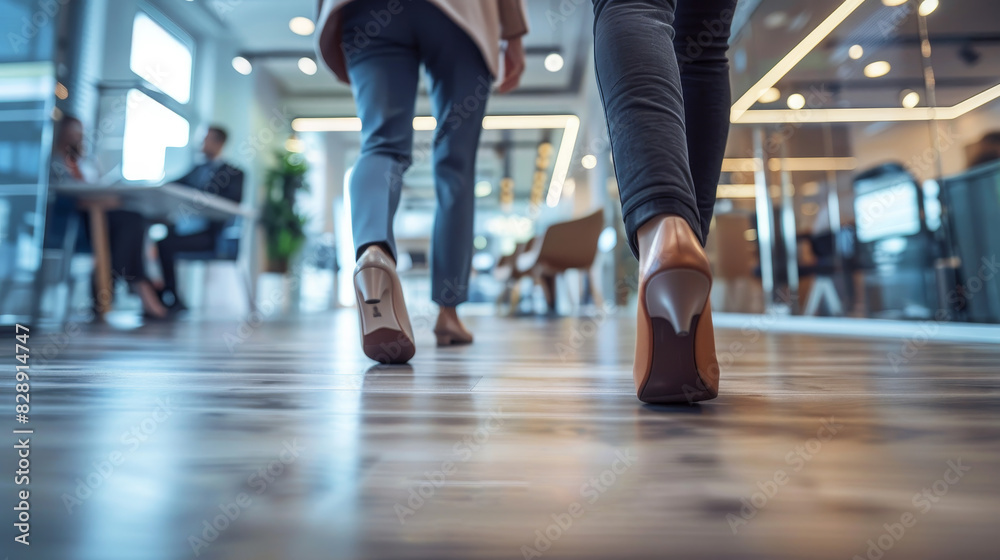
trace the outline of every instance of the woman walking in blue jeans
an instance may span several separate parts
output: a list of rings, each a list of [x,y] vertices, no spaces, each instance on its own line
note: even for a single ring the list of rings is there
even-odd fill
[[[455,306],[467,300],[473,237],[475,159],[485,110],[494,77],[499,74],[500,40],[508,41],[504,57],[504,80],[497,89],[503,93],[516,87],[524,68],[524,52],[520,37],[528,32],[523,0],[321,0],[319,47],[325,61],[340,79],[350,83],[362,124],[362,148],[350,179],[352,226],[358,264],[354,277],[364,353],[382,363],[405,363],[415,354],[413,334],[395,267],[396,249],[392,226],[402,187],[402,176],[411,163],[414,115],[420,64],[424,65],[429,81],[429,94],[437,124],[432,151],[433,167],[438,203],[432,240],[431,279],[432,299],[441,307],[435,329],[438,345],[469,343],[474,339],[458,318]]]
[[[638,398],[650,403],[694,402],[717,397],[719,378],[709,300],[711,270],[703,245],[709,230],[728,132],[730,103],[727,47],[736,0],[593,0],[596,73],[609,129],[626,230],[631,250],[639,259],[639,302],[633,375]]]

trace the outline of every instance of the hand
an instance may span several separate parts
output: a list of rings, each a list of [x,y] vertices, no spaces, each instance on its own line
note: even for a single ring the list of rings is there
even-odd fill
[[[517,88],[526,65],[525,61],[526,59],[524,48],[521,37],[509,39],[504,58],[504,80],[499,86],[497,91],[500,93],[507,93]]]

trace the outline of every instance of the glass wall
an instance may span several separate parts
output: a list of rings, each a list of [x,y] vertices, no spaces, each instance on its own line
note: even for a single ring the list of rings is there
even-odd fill
[[[927,320],[1000,322],[1000,296],[997,273],[1000,167],[990,162],[1000,157],[995,130],[1000,130],[1000,71],[995,28],[995,4],[985,0],[950,2],[893,0],[797,2],[790,0],[762,0],[732,41],[733,129],[720,189],[711,250],[718,275],[714,303],[723,311]]]
[[[55,98],[56,86],[53,61],[54,14],[41,10],[36,3],[25,0],[0,0],[0,33],[4,38],[0,47],[0,324],[6,325],[28,321],[35,314],[38,301],[37,292],[40,277],[51,129],[51,115]]]

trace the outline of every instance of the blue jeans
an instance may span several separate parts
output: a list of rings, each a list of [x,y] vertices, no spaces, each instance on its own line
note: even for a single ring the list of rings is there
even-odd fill
[[[425,67],[429,83],[429,95],[437,124],[431,154],[438,203],[433,231],[431,265],[432,300],[449,308],[467,300],[473,245],[475,163],[483,118],[493,79],[474,41],[439,9],[426,1],[355,0],[343,8],[343,37],[348,73],[362,126],[362,148],[349,182],[354,243],[358,255],[370,244],[387,246],[395,259],[396,249],[392,226],[400,198],[403,174],[412,163],[413,122],[420,64]]]
[[[729,129],[730,97],[727,50],[736,0],[593,0],[595,16],[595,59],[598,83],[607,119],[628,240],[633,253],[638,256],[636,233],[640,226],[657,215],[668,214],[685,217],[704,245],[711,221]]]

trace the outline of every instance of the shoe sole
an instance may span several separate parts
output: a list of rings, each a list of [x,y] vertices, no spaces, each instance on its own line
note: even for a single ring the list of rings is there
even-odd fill
[[[389,273],[379,267],[369,267],[357,271],[354,277],[356,295],[362,334],[362,347],[365,355],[374,360],[386,364],[402,364],[410,360],[415,354],[415,344],[401,327],[401,321],[396,313],[393,280]]]
[[[695,336],[700,318],[708,300],[711,284],[710,278],[704,274],[694,270],[680,269],[658,273],[647,282],[645,293],[645,301],[652,328],[652,356],[649,374],[636,396],[645,403],[664,404],[691,403],[713,399],[718,395],[706,385],[697,369]]]

